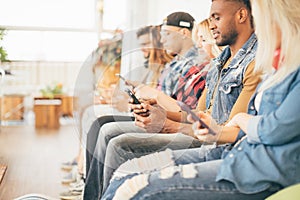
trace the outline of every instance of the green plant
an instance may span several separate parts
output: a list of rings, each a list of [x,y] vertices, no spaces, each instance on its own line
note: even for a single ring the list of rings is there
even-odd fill
[[[0,60],[1,62],[5,62],[9,61],[7,58],[7,53],[3,46],[2,46],[1,42],[6,34],[6,30],[2,28],[0,28],[0,46],[1,44],[0,49]]]
[[[40,90],[41,93],[43,97],[52,98],[54,98],[56,94],[57,95],[62,94],[63,92],[63,85],[60,83],[57,84],[49,85],[45,87],[46,88]]]

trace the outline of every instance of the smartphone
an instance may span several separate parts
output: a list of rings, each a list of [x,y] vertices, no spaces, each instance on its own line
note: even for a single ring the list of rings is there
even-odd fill
[[[206,128],[208,129],[210,134],[215,135],[217,134],[202,120],[185,104],[183,102],[177,101],[177,104],[181,109],[182,110],[186,112],[191,115],[192,119],[195,121],[199,121],[201,125],[202,128]]]
[[[134,89],[135,86],[131,84],[126,80],[128,79],[125,79],[122,75],[117,73],[118,74],[114,74],[117,76],[122,80],[124,81],[126,85],[132,86]]]
[[[126,88],[128,89],[125,89],[125,90],[128,94],[133,100],[133,104],[141,104],[141,103],[130,89]]]

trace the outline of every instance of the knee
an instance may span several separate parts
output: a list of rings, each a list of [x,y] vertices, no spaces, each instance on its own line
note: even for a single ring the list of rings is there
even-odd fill
[[[115,153],[116,149],[119,149],[123,147],[125,143],[126,145],[128,142],[126,135],[121,135],[119,136],[114,138],[110,140],[107,147],[108,151],[114,151]]]
[[[126,180],[125,181],[116,191],[114,198],[115,199],[130,199],[134,197],[137,193],[143,189],[148,186],[149,183],[148,178],[149,180],[149,175],[147,174],[141,174],[132,177]]]

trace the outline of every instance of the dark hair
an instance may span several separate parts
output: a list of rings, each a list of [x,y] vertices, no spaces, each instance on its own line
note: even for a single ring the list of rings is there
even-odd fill
[[[252,29],[254,26],[252,12],[251,4],[250,0],[226,0],[224,1],[228,1],[240,3],[244,5],[248,11],[249,12],[250,22]],[[212,0],[212,2],[214,1],[216,0]]]
[[[163,23],[165,25],[175,26],[183,28],[187,28],[188,30],[192,31],[195,19],[188,13],[184,12],[175,12],[167,16]]]
[[[142,27],[138,29],[136,33],[137,37],[139,37],[146,34],[150,34],[150,31],[153,26],[151,25],[143,27]]]

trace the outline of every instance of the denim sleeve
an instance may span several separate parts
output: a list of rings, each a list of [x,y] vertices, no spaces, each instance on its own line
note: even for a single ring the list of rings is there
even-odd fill
[[[249,121],[249,126],[247,128],[247,133],[248,131],[247,138],[248,142],[251,143],[255,144],[256,143],[261,143],[261,141],[258,134],[258,125],[262,117],[263,116],[256,116],[252,117]]]
[[[260,117],[258,116],[254,118],[250,121],[248,126],[250,131],[248,135],[249,139],[247,140],[252,143],[261,143],[269,145],[281,145],[287,143],[292,140],[296,137],[299,137],[300,123],[300,106],[299,102],[300,92],[300,82],[298,82],[287,94],[285,98],[276,109]]]

